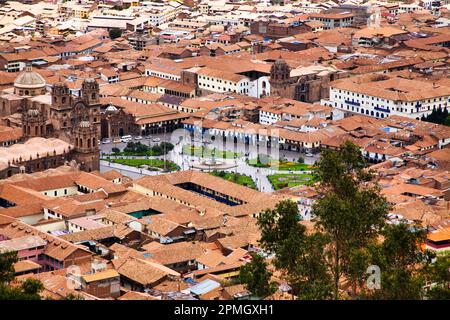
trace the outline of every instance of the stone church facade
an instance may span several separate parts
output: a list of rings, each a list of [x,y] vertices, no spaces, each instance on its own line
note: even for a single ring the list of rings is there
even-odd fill
[[[308,72],[296,74],[296,73],[293,74],[291,67],[286,62],[286,61],[280,58],[274,62],[271,68],[270,77],[271,95],[276,95],[281,97],[309,103],[313,103],[329,97],[329,83],[345,75],[337,72],[327,71],[329,72]]]
[[[95,79],[90,78],[83,80],[80,98],[71,95],[67,84],[61,81],[55,83],[52,87],[50,95],[46,94],[46,84],[44,78],[27,66],[25,71],[18,76],[14,84],[14,89],[1,97],[0,106],[9,106],[9,108],[2,108],[3,123],[10,126],[21,126],[23,130],[23,141],[35,138],[59,139],[68,143],[71,147],[67,149],[63,157],[66,161],[75,160],[78,164],[81,170],[88,171],[99,170],[99,143],[101,116],[101,106],[99,94],[99,86]],[[29,166],[16,160],[15,167],[25,167],[26,172],[38,171],[36,165]],[[40,160],[45,162],[45,156],[41,155]],[[49,157],[53,156],[50,149]],[[46,164],[42,169],[49,168]],[[61,166],[61,161],[56,162]]]

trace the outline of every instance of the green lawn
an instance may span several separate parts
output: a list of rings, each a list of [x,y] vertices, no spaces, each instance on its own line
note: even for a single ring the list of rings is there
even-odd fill
[[[230,151],[224,151],[216,149],[209,148],[202,146],[198,146],[186,145],[184,146],[183,147],[183,153],[188,155],[206,158],[211,158],[212,154],[215,153],[215,157],[217,158],[228,159],[233,159],[241,156],[241,154],[236,152]]]
[[[310,174],[273,174],[275,175],[271,175],[267,176],[267,177],[276,191],[277,190],[287,187],[291,187],[301,185],[307,185],[311,183],[311,180],[313,176]]]
[[[210,172],[210,174],[227,180],[235,183],[255,189],[257,189],[255,182],[253,180],[250,176],[245,175],[236,173],[232,173],[221,171],[212,171],[214,172]]]
[[[165,154],[162,152],[156,152],[152,150],[148,150],[150,151],[142,152],[126,152],[122,151],[117,153],[111,153],[111,155],[116,156],[161,156]],[[167,151],[166,154],[168,153]]]
[[[110,158],[111,162],[135,167],[140,167],[144,165],[146,165],[150,167],[163,169],[164,167],[164,161],[161,159],[111,159]],[[166,164],[165,165],[167,170],[170,171],[174,171],[178,170],[178,167],[174,162],[166,160]],[[108,159],[104,159],[104,160],[108,161]]]
[[[291,161],[285,161],[271,160],[259,162],[258,163],[257,159],[250,159],[248,162],[249,165],[256,167],[268,168],[271,167],[278,170],[285,171],[299,171],[310,170],[314,167],[313,166],[302,163],[295,162]]]
[[[296,162],[282,161],[280,161],[278,165],[278,170],[287,171],[291,170],[294,171],[298,171],[311,170],[313,166],[305,164]],[[277,166],[277,164],[274,165]]]

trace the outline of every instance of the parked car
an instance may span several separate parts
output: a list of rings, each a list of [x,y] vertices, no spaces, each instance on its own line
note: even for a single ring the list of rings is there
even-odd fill
[[[144,138],[141,136],[138,136],[134,137],[134,140],[141,140]]]
[[[121,142],[127,143],[131,141],[132,141],[132,136],[130,135],[126,135],[121,137]]]
[[[103,138],[105,139],[102,139],[102,144],[107,144],[111,143],[111,140],[107,138]]]
[[[152,141],[155,142],[159,142],[162,140],[159,138],[153,138]]]
[[[309,157],[313,157],[313,154],[311,153],[306,153],[306,156]]]

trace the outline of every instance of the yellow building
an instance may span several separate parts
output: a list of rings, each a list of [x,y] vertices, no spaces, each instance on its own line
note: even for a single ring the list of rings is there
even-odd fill
[[[78,7],[73,10],[72,15],[73,17],[81,19],[88,19],[89,17],[89,9],[87,8],[82,7]]]

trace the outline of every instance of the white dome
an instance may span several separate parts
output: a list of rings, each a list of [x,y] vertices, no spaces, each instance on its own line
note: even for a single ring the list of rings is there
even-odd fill
[[[113,112],[117,111],[117,108],[113,105],[110,104],[106,109],[107,112]]]
[[[34,72],[30,66],[27,66],[25,71],[18,76],[15,80],[14,85],[16,88],[27,89],[36,89],[45,87],[46,83],[45,79],[39,74],[36,72]]]

